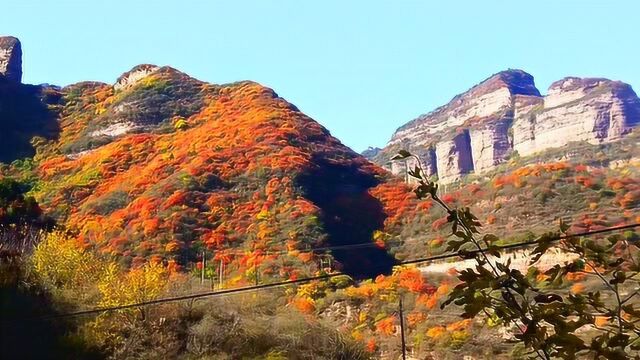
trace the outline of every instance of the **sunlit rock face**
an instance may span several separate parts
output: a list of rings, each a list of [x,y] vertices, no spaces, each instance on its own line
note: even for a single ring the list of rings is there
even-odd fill
[[[367,157],[397,174],[406,174],[406,168],[415,165],[413,159],[406,162],[388,164],[390,158],[401,148],[418,155],[428,175],[437,175],[441,183],[453,182],[470,173],[481,174],[504,162],[516,152],[521,156],[527,156],[550,148],[564,146],[572,142],[586,141],[592,144],[618,140],[640,122],[640,101],[630,86],[622,82],[600,79],[568,77],[552,84],[546,96],[542,96],[535,86],[533,77],[522,70],[507,70],[494,75],[464,93],[457,96],[449,103],[404,125],[397,130],[385,148]]]
[[[640,101],[629,84],[603,79],[584,79],[569,77],[552,84],[545,99],[535,101],[533,106],[527,104],[518,109],[513,125],[513,148],[522,156],[527,156],[549,148],[564,146],[571,142],[584,141],[595,144],[618,140],[640,122]]]
[[[22,53],[20,41],[14,37],[6,36],[8,37],[0,37],[0,75],[13,82],[21,82],[22,76]]]
[[[133,87],[137,82],[146,77],[157,71],[159,68],[158,66],[147,64],[138,65],[131,70],[123,74],[119,77],[114,85],[115,91],[122,90]]]

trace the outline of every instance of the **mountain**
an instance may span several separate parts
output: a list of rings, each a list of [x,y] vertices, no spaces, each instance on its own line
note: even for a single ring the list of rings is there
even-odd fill
[[[296,338],[276,325],[271,332],[255,332],[263,326],[281,323],[305,339],[320,340],[305,322],[291,322],[290,313],[258,309],[256,301],[268,302],[271,307],[304,312],[306,320],[323,319],[377,355],[399,356],[397,302],[402,293],[409,343],[419,357],[513,357],[494,325],[458,318],[460,311],[438,310],[438,305],[455,283],[445,264],[437,271],[392,265],[446,252],[452,229],[447,212],[429,200],[418,201],[410,185],[342,144],[329,131],[269,88],[251,81],[212,85],[167,66],[141,64],[122,74],[112,84],[90,81],[64,86],[21,84],[21,48],[17,38],[0,38],[0,223],[40,222],[48,228],[54,220],[72,239],[71,253],[92,255],[75,260],[120,262],[124,277],[109,276],[106,283],[83,284],[77,292],[53,291],[64,295],[61,309],[69,309],[68,299],[80,310],[98,307],[97,293],[110,304],[130,304],[132,299],[113,300],[102,292],[123,290],[149,267],[140,265],[159,262],[174,279],[162,298],[209,290],[215,281],[219,289],[297,279],[341,269],[350,275],[228,299],[228,303],[198,301],[198,308],[180,303],[152,307],[154,316],[131,316],[143,338],[116,311],[110,314],[123,330],[104,330],[118,339],[107,347],[117,356],[126,342],[127,351],[138,358],[176,357],[182,353],[215,354],[219,347],[255,350],[247,337],[269,340],[276,333],[286,345]],[[545,97],[536,89],[532,76],[517,69],[496,74],[446,105],[401,127],[385,149],[369,148],[364,153],[385,167],[396,150],[407,149],[420,155],[431,174],[440,177],[442,201],[455,208],[470,208],[482,226],[480,232],[497,234],[496,245],[531,240],[555,227],[557,219],[565,220],[573,233],[640,222],[640,134],[637,130],[638,99],[628,85],[607,80],[568,78],[553,85]],[[51,268],[73,273],[81,270],[73,258],[50,255]],[[280,345],[268,343],[262,350],[281,359]],[[79,317],[91,329],[104,318]],[[203,352],[188,344],[202,335]],[[342,352],[341,339],[323,344]],[[403,161],[390,164],[395,173],[403,171]],[[136,287],[144,301],[154,298]],[[211,333],[233,341],[211,340]],[[638,234],[626,232],[626,239],[638,239]]]
[[[114,84],[83,82],[64,87],[23,85],[11,74],[20,73],[15,55],[8,54],[10,72],[0,88],[0,117],[2,153],[3,175],[22,179],[31,185],[31,191],[47,214],[77,233],[80,242],[118,258],[125,265],[136,265],[154,257],[179,267],[194,263],[204,248],[217,259],[236,264],[238,273],[253,261],[261,262],[266,273],[275,272],[278,277],[289,277],[317,267],[313,258],[298,251],[311,247],[373,242],[373,232],[383,229],[386,215],[378,187],[398,188],[410,194],[403,184],[338,141],[326,129],[268,88],[250,81],[221,85],[205,83],[172,68],[146,64],[137,66],[120,76]],[[388,271],[395,260],[383,250],[373,247],[354,252],[336,251],[327,253],[355,276]],[[15,49],[21,48],[14,40],[1,40]],[[265,255],[269,252],[286,254],[282,256]]]
[[[385,148],[369,157],[378,164],[387,166],[394,174],[404,173],[404,163],[388,164],[389,159],[400,149],[408,149],[419,155],[430,175],[437,175],[441,183],[448,183],[460,180],[465,174],[483,174],[514,156],[532,156],[545,150],[583,141],[593,144],[601,144],[619,140],[640,123],[640,100],[629,84],[605,79],[568,77],[552,84],[544,97],[540,94],[531,75],[521,70],[507,70],[494,75],[464,93],[453,98],[449,103],[398,128]]]

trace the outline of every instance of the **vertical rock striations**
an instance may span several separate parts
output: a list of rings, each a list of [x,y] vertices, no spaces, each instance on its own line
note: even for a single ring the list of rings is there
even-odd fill
[[[7,36],[8,37],[0,37],[0,75],[4,76],[7,79],[14,82],[20,83],[22,78],[22,53],[20,41],[16,38]]]
[[[630,86],[620,82],[603,79],[584,79],[569,77],[552,84],[544,98],[531,101],[523,101],[515,117],[513,132],[513,148],[522,156],[527,156],[548,148],[564,146],[570,142],[585,141],[592,144],[596,144],[618,140],[640,122],[640,101]]]
[[[511,151],[511,142],[509,136],[509,129],[513,121],[515,97],[520,96],[540,96],[532,76],[521,70],[507,70],[494,75],[463,94],[457,96],[448,104],[439,108],[432,112],[421,116],[398,129],[385,149],[374,157],[374,161],[384,164],[399,149],[407,149],[420,155],[422,160],[433,174],[437,174],[441,181],[446,182],[454,181],[466,174],[476,171],[483,171],[491,168],[505,160]],[[391,172],[398,173],[403,169],[396,166]]]
[[[584,141],[595,144],[618,140],[640,122],[640,100],[628,84],[605,79],[568,77],[551,85],[546,96],[541,96],[534,84],[533,77],[522,70],[508,70],[496,74],[432,112],[421,116],[398,129],[385,148],[369,157],[382,165],[387,164],[391,156],[400,149],[406,149],[418,154],[430,174],[437,174],[441,182],[452,182],[469,173],[482,173],[505,161],[515,151],[524,157],[549,148],[565,146],[571,142]],[[405,172],[405,164],[392,164],[386,168],[397,174]]]

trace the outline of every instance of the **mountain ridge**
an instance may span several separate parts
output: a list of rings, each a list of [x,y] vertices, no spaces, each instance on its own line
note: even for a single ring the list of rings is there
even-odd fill
[[[171,67],[141,64],[122,74],[115,83],[81,82],[60,88],[50,87],[60,101],[49,105],[42,103],[44,113],[36,116],[57,128],[52,135],[34,142],[30,137],[31,153],[20,153],[7,160],[0,175],[16,177],[32,184],[30,192],[46,212],[75,233],[79,242],[118,259],[125,266],[136,266],[152,259],[160,260],[177,269],[194,263],[203,249],[214,253],[217,259],[242,268],[247,261],[260,261],[267,273],[278,278],[312,274],[318,267],[309,255],[299,256],[298,251],[311,247],[373,243],[373,233],[384,228],[384,200],[370,193],[379,186],[404,188],[403,184],[343,144],[326,129],[268,87],[249,81],[218,85],[200,81]],[[348,254],[337,251],[323,256],[332,256],[344,270],[357,277],[370,276],[390,270],[395,261],[384,249],[374,247]],[[29,108],[20,108],[15,123],[34,122],[25,117]],[[0,86],[8,92],[32,86],[12,83]],[[267,256],[267,252],[280,252],[288,250],[292,253],[283,257]],[[354,208],[369,216],[351,216]]]
[[[454,97],[450,102],[399,127],[385,147],[380,152],[367,152],[367,157],[395,174],[405,173],[405,164],[387,162],[400,149],[410,149],[418,155],[426,166],[428,175],[438,176],[442,183],[454,182],[471,173],[481,174],[494,168],[514,155],[529,156],[550,148],[563,146],[572,141],[587,141],[591,143],[600,143],[619,140],[640,122],[640,101],[630,85],[622,82],[599,78],[566,77],[551,84],[547,94],[542,95],[535,86],[533,76],[521,70],[510,69],[493,75],[468,90]]]

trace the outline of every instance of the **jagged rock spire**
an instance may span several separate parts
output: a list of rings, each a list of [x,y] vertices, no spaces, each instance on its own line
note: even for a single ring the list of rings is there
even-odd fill
[[[21,82],[22,76],[22,56],[21,43],[17,38],[9,36],[0,37],[0,75],[12,81]]]

